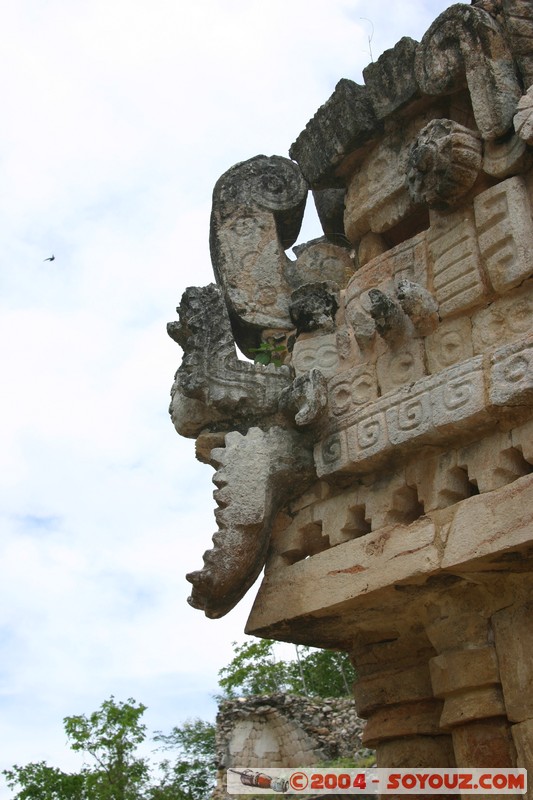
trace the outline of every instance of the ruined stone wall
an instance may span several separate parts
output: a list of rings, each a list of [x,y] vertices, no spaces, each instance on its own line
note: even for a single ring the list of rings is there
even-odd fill
[[[214,797],[222,799],[227,796],[224,790],[226,771],[230,767],[253,768],[263,770],[269,767],[303,767],[339,759],[372,759],[373,751],[363,747],[361,741],[363,722],[357,715],[353,699],[311,699],[293,695],[279,694],[236,699],[222,702],[217,717],[216,746],[217,750],[218,787]]]

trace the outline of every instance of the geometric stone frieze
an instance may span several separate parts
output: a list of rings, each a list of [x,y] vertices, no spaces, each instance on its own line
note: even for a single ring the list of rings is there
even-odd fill
[[[450,435],[487,420],[482,365],[482,357],[478,356],[431,376],[424,377],[410,385],[346,414],[335,422],[336,430],[324,436],[315,447],[315,461],[319,477],[341,471],[355,472],[364,471],[398,445],[410,445],[435,444],[446,441]]]
[[[533,225],[527,189],[522,177],[518,176],[508,179],[483,192],[474,199],[474,207],[479,246],[483,263],[492,285],[497,292],[502,293],[519,284],[533,272]]]
[[[533,337],[500,348],[494,352],[491,358],[490,389],[490,402],[495,406],[533,405]]]
[[[430,215],[430,227],[428,233],[428,241],[430,256],[430,283],[429,287],[439,304],[439,313],[441,318],[457,314],[483,302],[487,294],[479,251],[473,212],[468,208],[445,214],[432,209]]]

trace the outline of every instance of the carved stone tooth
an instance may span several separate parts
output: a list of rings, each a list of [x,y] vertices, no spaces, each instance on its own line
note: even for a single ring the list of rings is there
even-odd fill
[[[407,314],[413,323],[416,331],[420,336],[425,336],[431,334],[436,328],[439,322],[438,309],[438,304],[432,295],[423,287],[407,279],[402,279],[397,283],[396,295],[404,312]]]

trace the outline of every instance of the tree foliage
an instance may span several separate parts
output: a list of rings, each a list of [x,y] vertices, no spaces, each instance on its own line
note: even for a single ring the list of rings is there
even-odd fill
[[[166,759],[157,765],[138,755],[138,747],[146,741],[146,726],[140,721],[147,707],[130,699],[126,702],[117,702],[112,696],[96,711],[88,715],[69,716],[64,719],[64,726],[71,750],[82,753],[87,759],[79,773],[66,773],[43,762],[31,763],[21,767],[17,765],[3,772],[10,790],[18,790],[13,800],[208,800],[214,785],[214,724],[199,720],[186,722],[181,728],[176,727],[169,735],[158,734],[155,738],[166,750],[174,749],[176,760]]]
[[[153,800],[170,800],[174,795],[168,793],[172,786],[182,793],[175,795],[180,800],[196,800],[210,796],[214,785],[214,777],[216,769],[215,754],[215,725],[202,719],[188,720],[180,727],[174,727],[170,734],[157,733],[154,740],[160,743],[163,750],[178,753],[178,758],[163,760],[160,765],[162,776],[160,788],[153,795]],[[167,794],[159,793],[166,790]]]
[[[355,672],[346,654],[331,650],[319,650],[307,647],[296,647],[296,660],[277,660],[274,653],[275,641],[262,639],[246,642],[240,645],[234,642],[233,646],[235,655],[231,662],[219,671],[219,685],[223,691],[222,697],[228,698],[280,692],[315,697],[337,697],[348,696],[351,692],[351,686],[355,679]]]

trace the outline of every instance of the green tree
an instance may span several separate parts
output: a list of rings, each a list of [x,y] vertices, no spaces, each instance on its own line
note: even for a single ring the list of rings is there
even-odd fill
[[[222,698],[281,692],[317,697],[339,697],[351,695],[351,686],[355,679],[355,672],[346,654],[331,650],[322,650],[306,647],[296,647],[296,660],[277,660],[274,653],[275,641],[262,639],[249,641],[242,644],[233,643],[234,657],[230,663],[219,671],[219,685],[223,692]]]
[[[4,770],[6,781],[10,789],[14,790],[17,786],[21,787],[19,792],[14,796],[19,800],[88,800],[88,796],[85,783],[84,774],[67,774],[56,768],[50,767],[43,762],[29,764],[23,767],[15,765],[11,770]]]
[[[160,743],[163,751],[171,751],[175,754],[173,760],[164,759],[160,765],[161,777],[159,785],[151,790],[150,799],[155,800],[203,800],[210,797],[215,785],[216,764],[215,759],[215,724],[198,718],[186,721],[181,727],[175,726],[169,734],[157,733],[153,740]]]
[[[112,697],[102,703],[101,708],[89,715],[72,716],[64,718],[64,725],[71,749],[90,757],[92,763],[85,763],[79,773],[70,774],[49,766],[45,762],[31,763],[23,767],[17,766],[3,772],[9,788],[19,790],[14,796],[15,800],[139,800],[147,796],[149,769],[147,759],[137,757],[136,750],[146,737],[146,726],[140,722],[146,707],[130,698],[127,702],[116,702]]]
[[[219,685],[223,692],[222,697],[231,698],[238,696],[248,696],[256,694],[268,694],[288,691],[288,681],[287,662],[276,660],[273,650],[274,641],[263,639],[254,639],[240,645],[233,641],[234,657],[230,663],[219,671]]]
[[[140,720],[147,707],[138,703],[131,698],[126,702],[116,702],[112,696],[109,700],[104,701],[99,709],[88,716],[84,715],[66,717],[64,721],[65,730],[72,750],[91,756],[94,763],[84,767],[85,781],[89,796],[103,800],[137,800],[147,783],[149,775],[149,767],[146,759],[137,757],[136,750],[146,737],[146,727]]]

